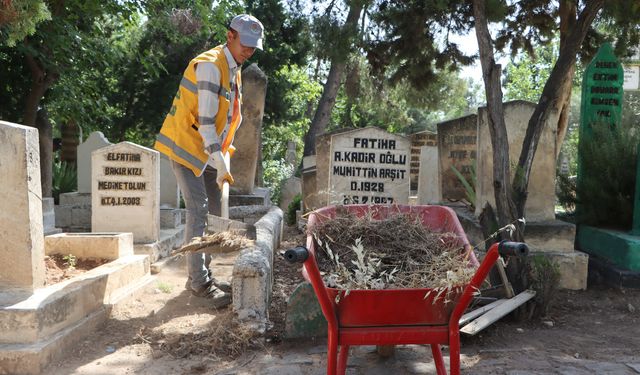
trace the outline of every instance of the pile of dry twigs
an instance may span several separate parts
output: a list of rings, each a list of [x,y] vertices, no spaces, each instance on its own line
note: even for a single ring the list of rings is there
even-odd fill
[[[425,228],[417,215],[399,213],[380,220],[374,220],[371,212],[359,217],[340,208],[334,218],[321,218],[319,223],[308,229],[308,233],[313,235],[321,250],[316,252],[316,258],[319,267],[328,286],[347,290],[362,289],[418,288],[449,289],[467,285],[476,270],[468,265],[468,252],[460,244],[455,233],[438,233]]]

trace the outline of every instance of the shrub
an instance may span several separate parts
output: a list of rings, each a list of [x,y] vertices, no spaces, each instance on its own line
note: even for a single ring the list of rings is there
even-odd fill
[[[75,165],[61,161],[56,161],[53,163],[52,184],[52,194],[54,198],[55,204],[59,204],[59,194],[64,193],[75,191],[77,186],[77,171]]]
[[[296,211],[300,209],[301,200],[302,198],[301,194],[297,194],[289,204],[287,210],[287,224],[291,226],[296,224]]]
[[[627,230],[632,226],[637,164],[637,146],[640,139],[638,132],[631,126],[622,124],[613,128],[605,124],[593,124],[591,133],[587,142],[584,136],[579,144],[580,158],[580,169],[576,191],[577,201],[577,209],[576,214],[578,222],[589,225]]]

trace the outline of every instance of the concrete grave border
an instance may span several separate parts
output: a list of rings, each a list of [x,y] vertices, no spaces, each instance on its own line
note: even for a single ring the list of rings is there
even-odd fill
[[[283,213],[281,209],[274,206],[259,220],[255,223],[256,237],[255,245],[242,250],[234,263],[232,289],[233,287],[233,309],[239,319],[245,321],[254,329],[260,332],[264,332],[267,326],[269,305],[271,300],[273,277],[274,253],[282,240],[283,230]]]

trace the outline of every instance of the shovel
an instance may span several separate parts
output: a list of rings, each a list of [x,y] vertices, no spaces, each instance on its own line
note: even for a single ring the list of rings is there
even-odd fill
[[[221,217],[227,219],[229,218],[229,182],[226,180],[224,180],[222,185],[221,194]],[[230,170],[230,156],[228,152],[224,156],[224,161],[227,170]]]

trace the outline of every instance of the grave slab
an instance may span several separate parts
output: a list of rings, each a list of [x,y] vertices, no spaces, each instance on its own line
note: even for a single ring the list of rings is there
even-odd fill
[[[114,260],[126,256],[134,254],[133,249],[133,238],[131,233],[93,233],[63,233],[51,235],[45,237],[45,252],[47,255],[58,254],[65,255],[72,254],[78,258],[89,259],[103,259]]]
[[[289,339],[295,338],[322,337],[326,336],[327,332],[327,322],[323,314],[316,296],[310,283],[304,282],[299,284],[288,299],[286,305],[285,328],[285,337]]]
[[[3,306],[0,310],[0,326],[3,330],[0,334],[0,373],[39,374],[47,364],[61,357],[72,348],[76,346],[78,341],[100,327],[107,320],[110,309],[124,302],[155,279],[149,273],[149,257],[139,255],[129,255],[101,266],[70,279],[38,290],[29,298],[9,306]]]
[[[134,244],[134,254],[144,254],[150,256],[151,262],[155,262],[160,259],[169,256],[173,250],[181,246],[184,242],[184,225],[181,225],[177,228],[160,229],[160,239],[152,243],[142,244]]]

